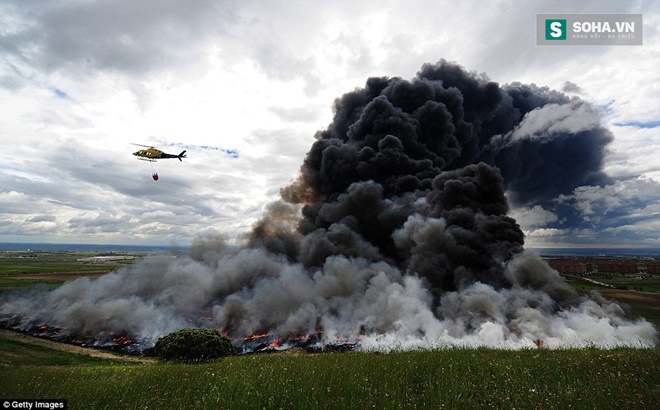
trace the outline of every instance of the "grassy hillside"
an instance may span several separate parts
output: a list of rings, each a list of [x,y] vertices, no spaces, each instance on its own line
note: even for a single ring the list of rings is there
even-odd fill
[[[372,353],[270,354],[238,356],[203,365],[169,364],[128,364],[85,358],[79,362],[61,352],[50,352],[64,361],[59,364],[44,358],[35,361],[31,346],[25,345],[14,357],[14,363],[0,362],[0,397],[35,398],[67,398],[70,408],[210,408],[214,409],[297,408],[321,409],[326,408],[470,408],[485,407],[508,408],[626,408],[645,409],[660,408],[660,349],[576,349],[555,351],[542,349],[511,351],[480,349],[451,349],[427,352],[379,354]],[[5,356],[8,348],[18,351],[16,346],[0,342],[0,353]]]

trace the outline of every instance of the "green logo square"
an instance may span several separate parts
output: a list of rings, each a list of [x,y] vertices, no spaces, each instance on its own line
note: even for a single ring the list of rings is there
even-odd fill
[[[565,19],[545,19],[545,40],[566,40],[566,36],[567,26]]]

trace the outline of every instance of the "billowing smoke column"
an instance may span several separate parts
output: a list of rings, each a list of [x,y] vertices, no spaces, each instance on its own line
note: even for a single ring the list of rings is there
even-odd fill
[[[523,249],[524,236],[516,221],[507,216],[509,209],[507,198],[519,205],[544,205],[582,185],[606,185],[610,180],[601,170],[604,149],[612,137],[587,103],[544,88],[516,83],[502,86],[453,64],[442,61],[423,67],[415,79],[370,78],[365,87],[346,94],[335,102],[335,118],[325,131],[320,131],[303,164],[298,179],[286,188],[249,235],[245,247],[230,247],[219,238],[198,240],[185,258],[154,257],[94,280],[78,279],[50,292],[4,300],[1,308],[4,322],[25,329],[45,324],[59,325],[71,334],[90,335],[123,334],[152,343],[160,336],[186,326],[218,327],[237,341],[254,334],[269,334],[285,341],[311,332],[326,342],[360,339],[361,348],[387,350],[455,345],[524,348],[540,338],[547,346],[620,345],[646,346],[655,344],[656,332],[650,322],[628,320],[622,307],[597,295],[581,297],[535,254]]]

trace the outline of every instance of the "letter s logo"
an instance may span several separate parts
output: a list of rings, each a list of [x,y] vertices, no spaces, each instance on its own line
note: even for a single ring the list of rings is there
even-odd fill
[[[545,40],[566,40],[567,33],[566,35],[567,28],[566,19],[546,19],[545,24]]]
[[[562,25],[559,21],[555,21],[550,23],[550,34],[553,38],[557,38],[561,37],[563,33],[562,29]]]

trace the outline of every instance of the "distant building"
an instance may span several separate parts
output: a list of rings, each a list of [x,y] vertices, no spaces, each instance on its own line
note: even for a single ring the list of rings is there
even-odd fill
[[[624,274],[637,274],[638,272],[637,263],[633,261],[602,261],[598,263],[598,272],[601,273]]]
[[[129,260],[133,260],[137,257],[128,255],[123,256],[122,254],[118,256],[97,256],[82,258],[77,259],[77,261],[85,263],[92,263],[97,264],[122,261]]]
[[[585,274],[591,272],[591,264],[586,262],[579,261],[573,260],[557,260],[553,259],[547,261],[550,266],[551,267],[560,273],[565,274]]]
[[[652,261],[647,264],[647,273],[650,274],[660,274],[660,261]]]

